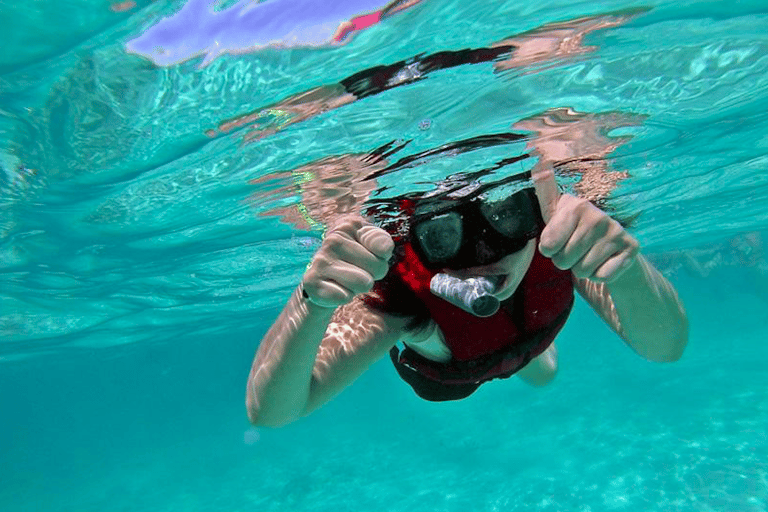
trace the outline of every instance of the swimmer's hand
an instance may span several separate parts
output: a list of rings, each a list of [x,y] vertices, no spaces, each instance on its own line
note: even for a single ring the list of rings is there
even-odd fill
[[[303,278],[303,289],[308,302],[321,307],[334,308],[350,302],[356,295],[367,292],[371,289],[375,281],[384,277],[388,270],[388,262],[394,250],[394,243],[391,236],[384,230],[373,225],[359,215],[349,215],[341,218],[329,228],[325,235],[321,246],[315,254]]]
[[[550,205],[550,217],[540,237],[539,250],[541,254],[551,259],[557,268],[564,270],[570,269],[577,278],[585,278],[598,282],[612,282],[636,262],[640,244],[614,219],[585,199],[565,194],[556,199],[552,197]]]

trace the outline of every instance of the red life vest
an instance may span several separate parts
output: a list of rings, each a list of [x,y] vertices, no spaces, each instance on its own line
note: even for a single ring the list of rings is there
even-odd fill
[[[429,281],[436,272],[425,268],[409,243],[404,246],[404,257],[391,269],[402,282],[426,307],[442,333],[452,356],[449,362],[433,362],[408,348],[398,354],[392,352],[393,360],[434,381],[446,384],[480,383],[496,378],[508,378],[549,347],[569,316],[574,300],[572,272],[557,269],[551,261],[536,251],[531,264],[515,294],[503,303],[499,311],[491,317],[479,318],[430,293]]]

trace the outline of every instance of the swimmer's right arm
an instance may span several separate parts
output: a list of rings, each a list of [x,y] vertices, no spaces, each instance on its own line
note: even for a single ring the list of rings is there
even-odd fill
[[[283,311],[261,341],[249,375],[246,396],[247,413],[252,424],[260,426],[281,426],[302,417],[331,399],[385,354],[396,342],[405,324],[405,320],[391,317],[368,308],[360,298],[360,294],[368,292],[375,281],[385,276],[394,246],[391,236],[357,215],[343,218],[328,231],[304,276],[302,284],[292,295]]]

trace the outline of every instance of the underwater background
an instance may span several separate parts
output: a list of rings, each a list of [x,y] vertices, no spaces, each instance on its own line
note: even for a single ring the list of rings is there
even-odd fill
[[[768,264],[765,258],[768,221],[768,7],[764,1],[508,1],[314,2],[100,1],[0,4],[0,342],[0,510],[7,511],[522,511],[768,511]],[[560,371],[553,384],[538,390],[511,378],[486,384],[466,401],[443,403],[422,402],[383,360],[326,407],[280,430],[249,427],[243,392],[254,351],[303,274],[332,215],[359,209],[375,217],[386,200],[443,183],[503,183],[505,177],[529,170],[537,158],[531,148],[548,148],[564,189],[593,199],[630,223],[645,253],[676,286],[687,308],[692,333],[685,355],[675,364],[653,364],[634,355],[580,299],[557,341]]]

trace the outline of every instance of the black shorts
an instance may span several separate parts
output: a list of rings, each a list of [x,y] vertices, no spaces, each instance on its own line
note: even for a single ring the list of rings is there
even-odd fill
[[[426,377],[418,372],[414,369],[399,362],[399,349],[395,346],[390,351],[390,357],[398,373],[403,380],[410,385],[419,397],[429,401],[446,401],[459,400],[469,396],[480,387],[481,383],[473,383],[447,384],[435,381]]]

